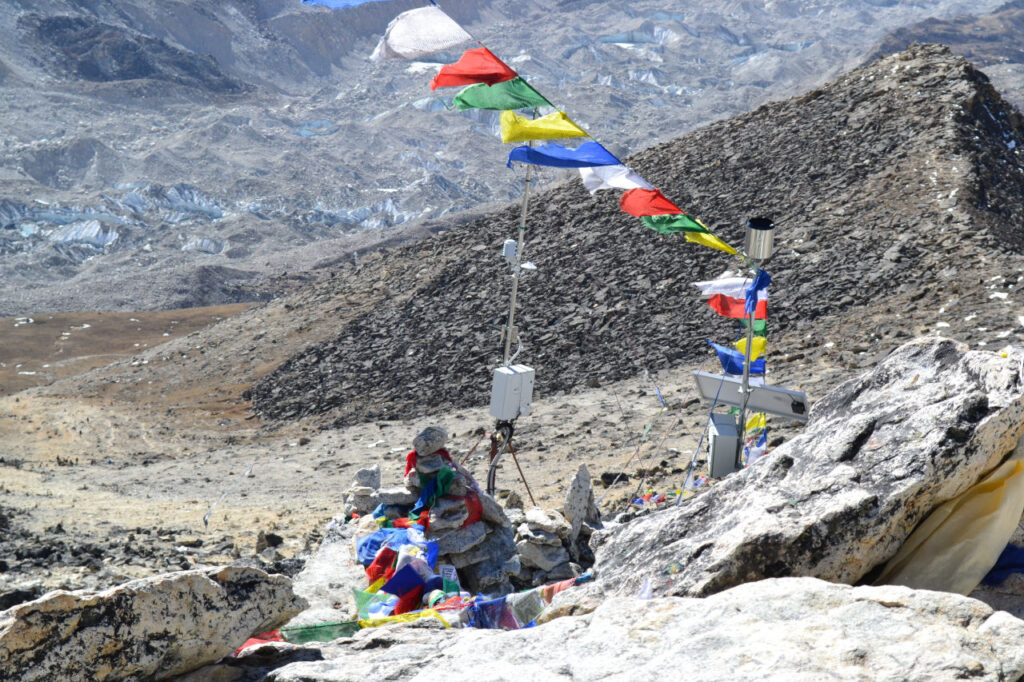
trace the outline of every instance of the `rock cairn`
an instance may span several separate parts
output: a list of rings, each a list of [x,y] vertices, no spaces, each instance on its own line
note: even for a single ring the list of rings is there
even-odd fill
[[[600,523],[586,467],[582,466],[570,486],[564,513],[534,507],[524,510],[522,501],[515,492],[503,491],[500,502],[479,488],[469,473],[459,468],[445,496],[430,509],[427,539],[437,541],[439,549],[438,563],[454,565],[464,588],[474,593],[505,594],[521,588],[541,585],[578,576],[594,561],[587,542]],[[345,515],[366,516],[378,509],[392,520],[404,516],[420,497],[419,476],[435,476],[445,462],[439,455],[417,457],[416,466],[406,477],[403,486],[382,488],[379,465],[358,470],[345,497]],[[473,493],[480,501],[480,519],[466,525],[472,513],[468,501]]]

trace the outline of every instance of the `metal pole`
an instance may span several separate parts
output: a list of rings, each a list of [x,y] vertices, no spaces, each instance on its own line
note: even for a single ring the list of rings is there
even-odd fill
[[[744,364],[741,389],[743,400],[739,415],[739,448],[736,454],[735,466],[739,466],[739,458],[746,441],[746,431],[745,427],[746,419],[747,403],[749,396],[749,382],[750,368],[757,300],[755,299],[754,311],[748,317]],[[760,268],[758,262],[754,261],[754,279],[755,281]],[[758,293],[754,292],[755,298]]]
[[[526,220],[529,202],[529,194],[533,165],[528,163],[526,173],[525,184],[518,235],[516,258],[514,265],[513,280],[507,325],[504,331],[505,340],[503,358],[503,365],[507,366],[509,362],[512,340],[516,333],[514,325],[515,311],[519,281],[522,272],[521,265],[525,243]],[[532,147],[532,141],[528,141],[528,146]]]

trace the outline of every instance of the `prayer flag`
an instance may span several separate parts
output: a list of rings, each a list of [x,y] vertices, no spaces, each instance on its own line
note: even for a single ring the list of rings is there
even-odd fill
[[[620,200],[620,208],[625,212],[636,217],[650,216],[666,214],[683,214],[684,212],[676,206],[663,195],[660,190],[633,189],[624,192]]]
[[[737,351],[713,342],[706,341],[715,351],[721,361],[724,372],[728,374],[739,375],[743,374],[745,360],[743,355]],[[765,364],[763,359],[758,361],[752,361],[750,364],[750,374],[764,374],[765,370]]]
[[[700,289],[703,296],[709,296],[715,294],[723,294],[732,298],[743,299],[753,279],[741,277],[727,277],[713,280],[694,282],[692,284]],[[758,300],[766,300],[769,292],[765,289],[758,292]]]
[[[753,282],[747,290],[745,294],[745,309],[748,316],[754,311],[759,292],[766,291],[772,277],[765,271],[758,269]]]
[[[526,142],[531,140],[585,137],[590,136],[572,121],[564,112],[558,111],[543,117],[531,120],[517,115],[512,110],[506,110],[501,113],[501,126],[502,142]]]
[[[766,425],[766,413],[756,413],[746,420],[745,429],[746,432],[759,431],[765,429]]]
[[[767,432],[763,431],[752,446],[748,443],[745,447],[745,465],[750,466],[766,453],[766,436]]]
[[[592,194],[599,190],[606,189],[637,189],[654,190],[653,186],[631,169],[624,165],[580,168],[581,179],[586,189]]]
[[[762,319],[755,319],[753,327],[755,335],[765,336],[767,327],[766,320]],[[740,320],[742,329],[746,329],[749,321],[747,317],[745,317]]]
[[[709,233],[691,232],[685,232],[684,237],[687,242],[697,243],[702,245],[734,255],[738,253],[737,250],[726,243],[716,236]]]
[[[441,87],[461,86],[480,83],[485,84],[495,84],[516,78],[518,74],[486,48],[482,47],[467,50],[456,63],[443,66],[438,73],[432,80],[430,86],[432,90]]]
[[[647,227],[657,232],[664,234],[676,234],[682,232],[697,232],[708,233],[707,228],[685,213],[673,215],[646,215],[641,218],[642,223]]]
[[[751,360],[754,360],[761,356],[765,352],[767,340],[762,336],[754,336],[751,346]],[[744,337],[738,340],[734,345],[739,352],[745,355],[746,351],[747,339]]]
[[[472,40],[472,36],[437,6],[431,5],[406,11],[400,14],[390,22],[383,36],[370,57],[376,63],[388,58],[415,59],[448,49]]]
[[[620,164],[620,161],[605,148],[597,142],[588,141],[583,143],[577,149],[570,149],[556,143],[551,143],[537,147],[522,146],[514,149],[509,153],[507,164],[510,168],[513,161],[551,167],[572,168],[588,167]]]
[[[550,102],[529,85],[520,76],[515,78],[491,85],[480,83],[468,87],[458,93],[453,100],[454,107],[460,111],[469,109],[508,110],[546,106],[552,106]]]
[[[745,308],[745,300],[732,298],[721,294],[713,294],[708,301],[708,305],[720,315],[724,317],[736,319],[742,319],[748,317]],[[767,300],[761,300],[756,302],[755,319],[765,319],[767,311]]]

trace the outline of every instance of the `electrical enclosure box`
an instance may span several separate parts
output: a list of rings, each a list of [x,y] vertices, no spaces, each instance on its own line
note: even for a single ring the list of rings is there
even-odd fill
[[[494,372],[490,408],[490,415],[498,420],[507,421],[530,414],[535,374],[534,369],[523,365],[510,365],[496,368]]]
[[[736,462],[739,450],[739,442],[738,427],[735,415],[713,413],[709,430],[708,453],[708,459],[709,477],[714,478],[721,478],[737,470]]]

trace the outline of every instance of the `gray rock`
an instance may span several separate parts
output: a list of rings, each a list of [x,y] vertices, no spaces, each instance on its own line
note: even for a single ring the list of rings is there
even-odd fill
[[[25,682],[75,679],[118,680],[146,678],[164,679],[193,670],[227,655],[252,635],[276,628],[305,608],[307,602],[293,593],[291,580],[281,575],[269,575],[255,568],[230,567],[187,571],[132,581],[99,593],[55,591],[0,613],[0,666],[6,678]]]
[[[377,491],[376,496],[378,503],[388,505],[410,505],[415,503],[419,497],[419,493],[411,490],[403,486],[398,487],[384,488]]]
[[[569,562],[570,558],[568,551],[561,545],[554,547],[546,545],[538,545],[525,540],[516,543],[522,563],[527,567],[536,568],[546,572],[561,564]]]
[[[439,454],[429,454],[431,455],[419,456],[416,459],[416,463],[415,470],[421,474],[427,476],[435,474],[448,462]]]
[[[569,537],[570,543],[574,543],[579,535],[582,524],[586,521],[593,525],[598,525],[600,521],[600,514],[595,501],[590,475],[585,463],[580,465],[569,486],[564,503],[564,517],[570,523],[571,529]]]
[[[464,587],[472,593],[482,593],[494,596],[498,596],[510,593],[514,590],[509,578],[518,574],[521,570],[520,558],[515,553],[503,559],[499,557],[492,558],[460,569],[460,573]]]
[[[548,583],[560,581],[579,576],[581,572],[578,566],[569,561],[556,566],[548,571],[542,571],[536,572],[533,576],[533,583],[536,585],[543,585]]]
[[[557,618],[539,627],[509,632],[478,630],[447,631],[428,625],[417,628],[376,628],[358,633],[351,643],[333,643],[322,646],[324,660],[288,664],[269,673],[268,682],[329,682],[364,679],[423,679],[425,662],[443,661],[445,680],[522,680],[527,669],[531,679],[588,681],[660,679],[669,671],[687,668],[693,678],[706,682],[745,680],[903,680],[923,682],[939,679],[1013,680],[1024,676],[1024,622],[959,595],[895,587],[851,587],[802,578],[766,580],[737,587],[706,598],[609,599],[586,615]]]
[[[838,582],[852,583],[894,554],[911,531],[935,506],[967,490],[1011,451],[1024,430],[1024,377],[1020,377],[1020,351],[1005,358],[990,352],[973,351],[948,339],[920,339],[897,349],[874,370],[840,386],[815,404],[806,430],[751,467],[738,472],[680,507],[648,516],[606,532],[595,532],[597,576],[611,593],[636,595],[645,578],[650,580],[655,594],[708,595],[735,585],[774,576],[808,575]]]
[[[353,486],[364,487],[368,487],[374,490],[380,488],[381,482],[381,473],[379,464],[374,464],[372,467],[362,468],[355,472]]]
[[[486,526],[483,522],[478,521],[466,527],[438,534],[428,531],[428,538],[437,540],[439,555],[451,555],[463,553],[483,542],[487,534]]]
[[[560,513],[554,510],[545,510],[538,507],[533,507],[525,511],[525,520],[531,529],[540,530],[555,534],[564,540],[568,540],[571,533],[571,527]]]
[[[503,563],[512,557],[517,557],[518,553],[511,528],[489,528],[486,537],[480,544],[463,553],[449,555],[448,562],[460,569],[467,566],[487,561],[493,561]]]
[[[308,602],[308,607],[291,621],[288,625],[306,625],[337,621],[339,614],[353,614],[357,608],[351,588],[362,589],[366,587],[366,576],[364,567],[355,560],[352,548],[356,537],[367,534],[352,525],[334,522],[328,528],[315,553],[307,559],[302,571],[294,579],[294,592]]]
[[[516,536],[517,541],[525,541],[533,544],[553,546],[562,546],[562,540],[557,534],[545,530],[537,529],[531,529],[529,523],[521,523],[517,529]]]
[[[482,491],[478,493],[482,509],[482,516],[485,521],[496,526],[503,527],[510,527],[510,521],[503,507],[492,497],[485,492]]]
[[[377,488],[366,486],[352,486],[347,492],[354,497],[370,497],[375,495],[377,491]]]
[[[451,529],[459,529],[469,517],[469,512],[465,498],[441,498],[430,510],[429,515],[430,522],[429,527],[436,532]]]

